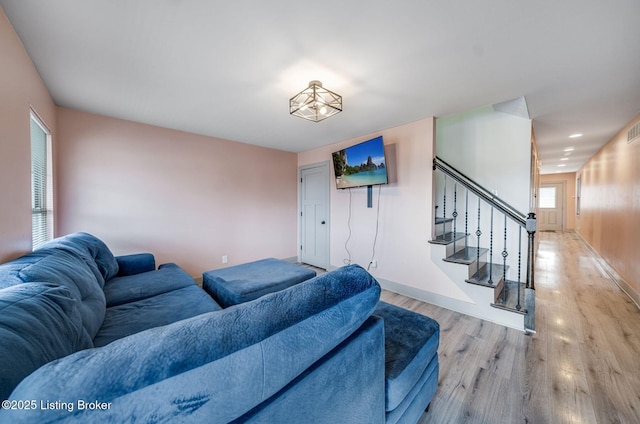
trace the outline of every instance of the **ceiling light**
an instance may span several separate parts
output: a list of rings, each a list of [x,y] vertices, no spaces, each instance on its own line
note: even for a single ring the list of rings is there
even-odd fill
[[[564,167],[567,165],[565,164],[560,164],[556,166],[560,167]]]
[[[566,161],[569,159],[565,157],[566,158],[561,158],[561,161]]]
[[[322,82],[315,80],[310,82],[308,87],[290,99],[290,114],[312,121],[318,122],[336,114],[342,111],[342,97],[335,93],[322,87]]]
[[[573,134],[568,137],[570,138],[578,138],[583,136],[583,134],[581,133],[575,133],[577,134]]]
[[[567,147],[569,148],[565,148],[564,151],[566,152],[570,152],[575,150],[574,147]]]

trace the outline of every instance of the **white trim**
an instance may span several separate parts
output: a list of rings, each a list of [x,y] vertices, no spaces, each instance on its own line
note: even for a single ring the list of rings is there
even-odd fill
[[[29,117],[29,144],[31,145],[33,136],[31,124],[35,123],[40,129],[45,136],[45,159],[46,169],[44,170],[47,183],[45,188],[46,190],[44,202],[46,209],[48,218],[45,226],[46,232],[44,241],[50,240],[54,237],[55,231],[55,210],[54,179],[53,162],[52,139],[52,133],[45,122],[31,105],[29,107],[30,112]],[[33,179],[33,150],[30,146],[30,152],[32,172]],[[33,227],[33,210],[32,213],[32,249],[38,246],[33,245],[34,228]],[[32,190],[31,197],[33,203],[34,194]]]
[[[29,106],[30,112],[30,119],[33,119],[40,128],[49,136],[51,136],[51,132],[48,127],[40,116],[35,110],[32,106]]]
[[[491,307],[489,303],[480,307],[492,312],[489,314],[478,314],[478,305],[473,303],[463,301],[394,282],[386,280],[380,278],[376,278],[382,289],[399,294],[459,313],[489,322],[493,323],[525,332],[524,324],[524,315],[501,309]]]

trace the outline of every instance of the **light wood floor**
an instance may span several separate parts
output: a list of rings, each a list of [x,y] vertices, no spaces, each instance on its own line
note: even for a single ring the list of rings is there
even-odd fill
[[[599,423],[640,423],[640,311],[602,270],[589,249],[574,232],[560,233],[541,233],[536,269],[536,334],[529,335],[389,292],[383,292],[382,299],[437,319],[441,327],[439,387],[428,412],[423,415],[420,423],[481,423],[500,424],[525,423],[576,424]]]

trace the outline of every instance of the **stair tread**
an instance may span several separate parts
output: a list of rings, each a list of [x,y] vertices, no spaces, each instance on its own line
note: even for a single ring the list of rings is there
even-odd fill
[[[441,225],[444,223],[448,223],[453,221],[453,218],[448,218],[436,217],[435,220],[435,224],[438,225],[438,224]]]
[[[444,261],[457,263],[464,264],[471,264],[475,262],[479,256],[481,256],[490,250],[486,248],[467,247],[462,249],[450,256],[444,259]]]
[[[488,287],[494,287],[502,280],[504,273],[505,269],[503,265],[493,263],[491,267],[487,264],[483,265],[474,275],[465,281],[472,284],[480,285]],[[491,275],[491,282],[489,282],[489,278]],[[508,269],[507,265],[506,269]]]
[[[430,243],[435,244],[439,244],[443,245],[452,243],[455,239],[456,241],[462,239],[463,239],[468,235],[465,233],[457,233],[450,232],[437,236],[431,240],[429,240]]]
[[[497,308],[510,310],[517,313],[526,314],[527,312],[524,307],[524,302],[523,298],[525,289],[525,283],[509,280],[507,280],[503,286],[503,289],[506,293],[506,301],[503,301],[503,295],[501,292],[496,302],[496,303],[490,305]],[[517,288],[520,284],[520,300],[518,303],[518,295]],[[520,302],[520,309],[516,308]]]

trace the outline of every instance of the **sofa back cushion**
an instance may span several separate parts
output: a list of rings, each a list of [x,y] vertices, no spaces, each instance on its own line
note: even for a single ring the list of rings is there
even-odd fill
[[[21,380],[46,363],[83,349],[93,347],[91,339],[84,329],[77,303],[67,288],[47,283],[24,283],[0,290],[0,399],[6,399]]]
[[[97,276],[98,282],[104,287],[104,282],[114,277],[118,274],[119,267],[116,259],[105,243],[93,235],[83,232],[78,232],[54,239],[42,245],[40,249],[49,249],[53,248],[67,251],[76,255],[82,258]]]
[[[30,254],[17,259],[12,263],[20,265],[16,275],[24,282],[46,282],[66,287],[77,302],[77,306],[82,318],[82,324],[91,338],[95,337],[104,320],[106,309],[106,301],[104,293],[98,280],[88,264],[80,257],[68,251],[56,249],[38,249]]]
[[[0,289],[2,289],[23,283],[22,279],[20,278],[18,274],[23,265],[14,261],[2,264],[0,264]]]

